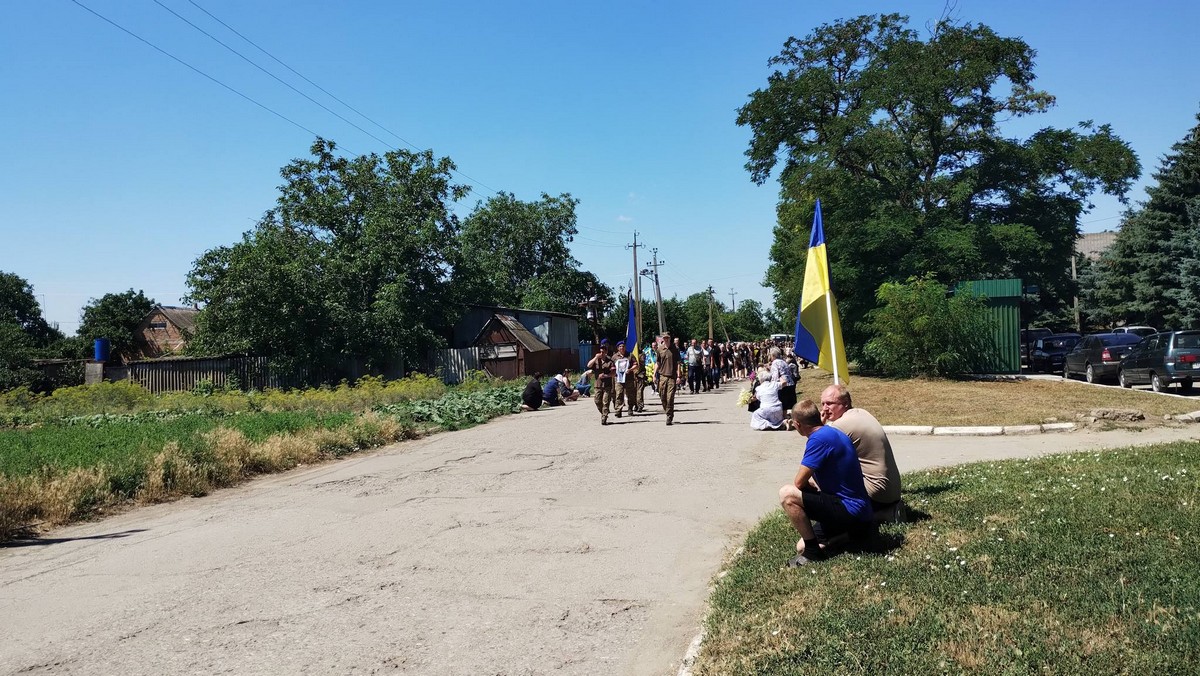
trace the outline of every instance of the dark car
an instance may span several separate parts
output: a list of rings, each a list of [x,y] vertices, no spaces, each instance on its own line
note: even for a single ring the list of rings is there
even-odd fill
[[[1142,339],[1126,356],[1122,361],[1118,375],[1119,382],[1124,387],[1148,383],[1155,392],[1163,392],[1170,384],[1178,383],[1183,391],[1191,391],[1194,380],[1200,379],[1200,331],[1190,330],[1159,333]]]
[[[1019,335],[1020,356],[1021,366],[1025,367],[1030,365],[1029,358],[1030,351],[1036,340],[1053,335],[1053,330],[1046,328],[1033,328],[1020,330]]]
[[[1070,378],[1081,373],[1089,383],[1116,379],[1121,360],[1143,338],[1133,333],[1098,333],[1086,336],[1076,344],[1074,348],[1066,354],[1063,367],[1063,378]]]
[[[1030,369],[1034,371],[1047,372],[1061,372],[1066,354],[1071,351],[1081,339],[1081,335],[1074,333],[1064,333],[1062,334],[1055,334],[1036,340],[1030,352]]]

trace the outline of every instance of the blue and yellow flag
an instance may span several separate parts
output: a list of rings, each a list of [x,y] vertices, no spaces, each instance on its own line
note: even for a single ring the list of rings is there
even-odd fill
[[[796,318],[794,351],[796,355],[816,364],[821,368],[833,374],[835,383],[848,383],[848,370],[836,301],[831,290],[829,265],[819,199],[817,201],[805,270],[802,295]]]
[[[627,329],[625,340],[626,349],[628,354],[638,355],[638,344],[639,336],[637,335],[636,312],[635,302],[631,283],[631,288],[628,294],[629,306]]]

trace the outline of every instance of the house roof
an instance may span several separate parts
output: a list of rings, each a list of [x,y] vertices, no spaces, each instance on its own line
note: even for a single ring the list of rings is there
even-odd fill
[[[1118,232],[1112,231],[1103,231],[1094,233],[1084,233],[1079,236],[1076,243],[1076,251],[1088,258],[1095,259],[1099,257],[1101,253],[1112,245]]]
[[[550,350],[550,346],[543,342],[512,316],[500,313],[496,313],[484,326],[474,342],[478,343],[479,339],[487,332],[489,326],[493,320],[497,321],[506,328],[527,351],[534,352]]]
[[[493,306],[477,304],[472,304],[468,306],[492,311],[497,314],[527,313],[532,314],[540,314],[579,320],[580,315],[553,311],[516,308],[510,308],[499,306]]]
[[[182,331],[189,333],[195,333],[196,316],[200,313],[198,309],[173,306],[157,305],[155,310],[160,311],[169,321]]]

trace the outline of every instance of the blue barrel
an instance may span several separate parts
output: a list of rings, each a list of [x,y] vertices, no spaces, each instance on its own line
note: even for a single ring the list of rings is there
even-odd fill
[[[97,338],[94,342],[94,357],[96,362],[107,362],[110,356],[110,341],[106,338]]]

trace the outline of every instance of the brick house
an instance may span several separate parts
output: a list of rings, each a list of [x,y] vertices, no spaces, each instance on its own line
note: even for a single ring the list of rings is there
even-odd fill
[[[195,320],[199,310],[195,308],[157,305],[146,316],[135,331],[134,341],[136,354],[144,359],[168,356],[181,353],[195,331]]]

